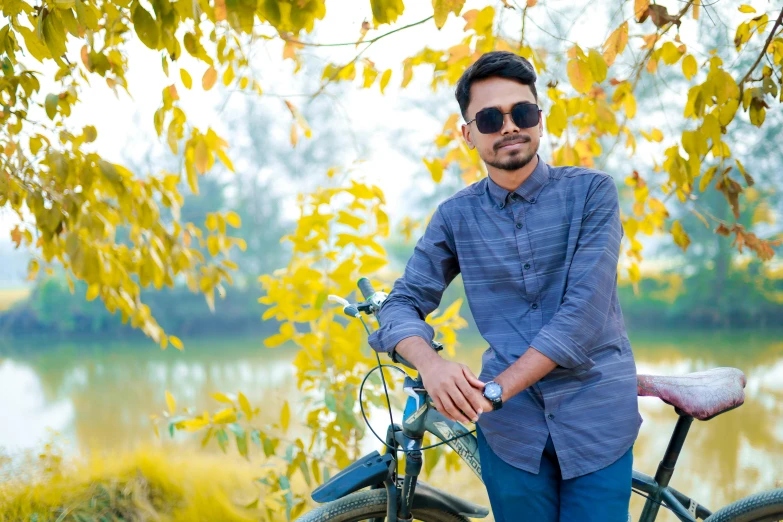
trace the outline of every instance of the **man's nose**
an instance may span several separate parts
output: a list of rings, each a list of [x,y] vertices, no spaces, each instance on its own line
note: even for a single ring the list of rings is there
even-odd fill
[[[504,135],[518,133],[520,130],[513,120],[511,113],[507,113],[503,115],[504,120],[503,121],[503,125],[500,132]]]

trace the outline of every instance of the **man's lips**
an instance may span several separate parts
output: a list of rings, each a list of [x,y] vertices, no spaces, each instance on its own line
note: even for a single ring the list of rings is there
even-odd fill
[[[513,149],[518,148],[524,143],[530,142],[530,138],[521,138],[519,139],[515,139],[500,143],[496,148],[496,150],[507,149]]]

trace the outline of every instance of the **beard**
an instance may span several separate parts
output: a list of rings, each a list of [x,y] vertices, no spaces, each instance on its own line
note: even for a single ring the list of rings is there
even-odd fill
[[[523,168],[530,163],[537,153],[537,147],[526,152],[524,151],[518,151],[505,158],[495,158],[488,160],[484,160],[486,164],[500,170],[513,171]]]

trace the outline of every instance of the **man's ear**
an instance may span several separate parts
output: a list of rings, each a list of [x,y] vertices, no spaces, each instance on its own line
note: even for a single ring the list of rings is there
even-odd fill
[[[472,150],[475,146],[472,142],[470,133],[469,126],[465,124],[461,125],[461,130],[464,138],[468,146],[468,148]]]

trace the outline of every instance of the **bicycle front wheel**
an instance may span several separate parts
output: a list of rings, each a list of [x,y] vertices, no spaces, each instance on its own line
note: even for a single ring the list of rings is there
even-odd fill
[[[779,522],[783,521],[783,489],[776,489],[746,497],[723,508],[717,511],[707,518],[705,522]]]
[[[296,522],[356,522],[370,520],[377,518],[383,519],[386,515],[387,501],[387,493],[385,489],[366,490],[356,492],[334,501],[320,506],[299,518]],[[469,522],[469,519],[459,515],[439,510],[427,509],[412,509],[413,519],[423,522]]]

